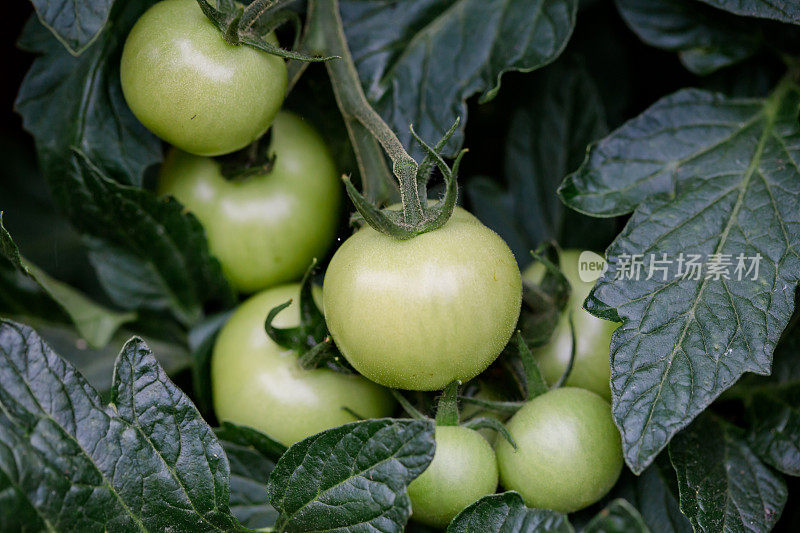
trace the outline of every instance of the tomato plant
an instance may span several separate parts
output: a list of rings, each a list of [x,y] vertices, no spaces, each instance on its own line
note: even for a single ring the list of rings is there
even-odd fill
[[[619,324],[595,317],[583,309],[583,305],[593,286],[592,282],[583,281],[578,274],[578,263],[581,251],[575,250],[566,250],[560,253],[560,267],[569,282],[571,290],[566,309],[562,314],[548,343],[533,352],[545,378],[550,382],[556,382],[568,366],[572,353],[572,332],[570,324],[570,313],[576,341],[574,360],[566,385],[582,388],[592,391],[610,400],[609,380],[610,376],[610,349],[611,335]],[[526,269],[524,278],[533,280],[537,278],[542,267],[539,262]]]
[[[205,228],[210,250],[221,262],[224,272],[235,288],[243,292],[252,292],[273,285],[298,279],[313,258],[322,256],[330,246],[335,234],[340,214],[340,183],[332,158],[324,142],[314,130],[297,116],[285,112],[278,115],[272,129],[269,152],[275,159],[269,171],[228,181],[222,174],[220,164],[213,159],[192,155],[176,150],[171,151],[162,168],[159,189],[160,194],[173,196],[198,217]]]
[[[247,47],[230,45],[225,41],[194,0],[163,0],[145,12],[133,28],[126,40],[120,67],[123,93],[133,113],[151,131],[174,146],[193,154],[210,156],[230,153],[243,148],[262,135],[268,128],[283,102],[287,81],[286,66],[281,58]]]
[[[467,380],[479,374],[497,357],[513,332],[519,312],[521,297],[520,274],[514,257],[503,241],[466,211],[457,209],[450,221],[441,228],[407,241],[398,241],[367,226],[354,234],[337,250],[327,270],[323,288],[323,297],[326,320],[336,345],[351,364],[362,374],[382,385],[411,390],[436,390],[455,380]]]
[[[264,322],[271,308],[298,297],[299,287],[296,283],[272,288],[253,296],[240,306],[221,330],[215,344],[211,364],[211,373],[214,408],[218,418],[258,429],[287,446],[325,429],[354,421],[355,414],[372,419],[392,415],[394,402],[387,391],[359,376],[342,374],[323,368],[305,370],[298,365],[298,353],[283,348],[270,339],[264,329]],[[299,324],[299,309],[294,302],[276,318],[276,327],[291,327]]]
[[[794,2],[642,0],[437,1],[335,0],[36,0],[8,3],[6,37],[0,192],[0,531],[346,531],[492,533],[527,531],[780,531],[796,529],[800,460],[800,311],[796,307],[800,278],[800,12]]]

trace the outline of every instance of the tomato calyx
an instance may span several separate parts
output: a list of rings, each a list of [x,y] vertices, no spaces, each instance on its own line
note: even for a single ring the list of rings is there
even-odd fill
[[[460,381],[452,381],[442,392],[437,405],[435,420],[437,427],[458,426],[466,427],[473,430],[490,429],[496,432],[509,442],[512,447],[517,448],[515,441],[503,423],[494,418],[486,417],[475,417],[463,423],[460,422],[460,415],[458,406]],[[426,419],[429,418],[415,408],[405,397],[396,390],[392,390],[392,394],[401,406],[414,419]]]
[[[422,146],[427,155],[419,165],[401,146],[398,150],[392,143],[380,141],[393,161],[393,172],[400,185],[401,210],[379,209],[358,191],[346,175],[344,178],[345,187],[356,209],[367,223],[376,230],[400,240],[406,240],[441,227],[450,219],[456,204],[458,191],[457,179],[460,162],[467,150],[463,150],[458,154],[451,167],[443,160],[442,151],[460,124],[460,119],[456,119],[453,125],[438,143],[432,147],[420,138],[411,125],[410,130],[413,137]],[[445,195],[437,201],[429,203],[427,189],[434,168],[439,168],[445,183]],[[393,133],[391,137],[396,140]]]
[[[292,59],[305,62],[315,62],[326,61],[334,58],[307,55],[297,51],[299,44],[302,25],[298,13],[284,9],[292,0],[255,0],[246,7],[233,0],[217,0],[216,7],[207,0],[196,0],[205,15],[220,31],[225,41],[232,45],[246,45],[261,51],[287,59]],[[286,23],[291,23],[294,29],[295,39],[291,50],[277,46],[265,38]]]
[[[274,167],[277,155],[268,153],[271,142],[271,128],[267,133],[244,149],[237,152],[216,158],[220,166],[220,171],[225,178],[232,181],[242,181],[254,176],[263,176],[269,174]]]
[[[299,365],[307,370],[323,367],[339,372],[349,374],[354,373],[353,369],[341,355],[329,335],[323,314],[319,310],[314,300],[312,292],[313,286],[313,274],[318,263],[315,258],[305,274],[301,282],[301,288],[299,297],[300,321],[298,327],[288,328],[278,328],[273,325],[274,320],[279,313],[291,305],[292,301],[288,301],[271,309],[265,321],[265,332],[276,344],[299,353]]]

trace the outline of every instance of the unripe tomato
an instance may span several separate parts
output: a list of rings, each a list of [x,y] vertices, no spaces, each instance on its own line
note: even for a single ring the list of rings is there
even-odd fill
[[[195,0],[162,0],[145,12],[133,27],[124,46],[121,62],[121,80],[124,97],[135,116],[151,131],[174,146],[193,154],[211,156],[229,153],[245,147],[263,134],[269,127],[284,99],[287,82],[287,71],[284,59],[247,46],[234,46],[225,42],[221,33],[204,14]]]
[[[359,415],[368,418],[378,418],[391,416],[395,401],[387,390],[359,376],[343,374],[324,368],[305,370],[299,366],[297,353],[283,348],[270,339],[265,331],[264,322],[271,309],[291,299],[293,303],[276,317],[274,326],[284,328],[299,325],[299,284],[289,284],[267,290],[252,297],[240,306],[220,332],[215,344],[211,364],[212,391],[214,408],[218,418],[258,429],[284,445],[288,446],[304,438],[330,428],[355,421],[355,417],[343,408],[347,407]]]
[[[587,390],[575,388],[560,388],[542,394],[524,405],[507,423],[507,428],[518,446],[516,450],[503,439],[498,439],[496,449],[502,485],[507,489],[519,492],[529,507],[546,508],[566,513],[581,509],[599,500],[613,487],[619,477],[623,463],[620,435],[613,421],[610,406],[603,398]]]
[[[496,358],[508,341],[516,325],[521,303],[521,278],[514,256],[502,239],[463,209],[457,208],[451,219],[441,228],[407,240],[396,240],[367,226],[348,238],[332,258],[325,276],[323,298],[327,324],[337,346],[354,368],[371,380],[390,387],[413,390],[438,390],[455,380],[467,381],[480,373]]]
[[[612,334],[620,324],[595,317],[583,309],[583,304],[595,283],[581,280],[578,273],[578,260],[581,250],[563,250],[560,255],[560,267],[571,286],[571,293],[566,307],[548,343],[532,351],[545,379],[551,384],[555,383],[565,371],[570,358],[572,347],[572,337],[569,322],[569,313],[571,309],[577,344],[574,363],[566,385],[582,388],[592,391],[610,401],[610,343]],[[543,273],[543,265],[536,263],[524,271],[523,277],[533,282]]]
[[[324,255],[334,240],[340,214],[341,186],[333,160],[324,142],[310,126],[293,114],[282,112],[276,117],[272,132],[270,151],[276,158],[270,173],[230,182],[222,176],[219,165],[215,160],[176,151],[170,153],[162,168],[159,193],[174,196],[195,215],[204,226],[211,251],[220,261],[226,275],[234,287],[243,292],[250,292],[300,278],[314,258]]]
[[[498,482],[498,472],[495,454],[491,447],[481,435],[469,428],[458,426],[438,426],[435,431],[436,448],[434,459],[425,471],[408,486],[408,493],[412,503],[412,520],[435,527],[444,528],[463,509],[484,496],[494,493]]]

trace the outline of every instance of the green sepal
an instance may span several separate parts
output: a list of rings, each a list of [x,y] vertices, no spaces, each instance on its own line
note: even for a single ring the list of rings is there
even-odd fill
[[[527,394],[527,399],[530,400],[548,391],[548,386],[530,349],[524,339],[519,329],[515,334],[515,338],[524,371],[525,383]]]
[[[572,311],[570,311],[568,318],[571,336],[571,348],[570,357],[568,364],[560,378],[554,386],[555,389],[564,386],[570,375],[574,364],[576,353],[576,335],[575,331]]]
[[[496,431],[500,435],[516,450],[517,449],[517,445],[507,428],[504,424],[495,418],[485,417],[476,417],[462,424],[463,426],[474,430],[489,429]]]
[[[456,380],[450,383],[443,391],[438,403],[435,421],[437,426],[455,426],[459,425],[458,394],[458,390],[460,382]]]
[[[436,164],[436,156],[428,152],[417,170],[417,183],[419,196],[422,198],[427,198],[427,186],[434,167]],[[434,154],[440,154],[450,139],[457,129],[460,123],[460,117],[457,117],[455,122],[433,149]],[[424,147],[428,146],[419,137],[416,133],[412,124],[409,129],[416,140]]]
[[[298,304],[300,308],[300,322],[298,326],[291,328],[278,328],[273,325],[274,320],[280,312],[287,308],[293,302],[290,300],[271,309],[266,318],[264,327],[267,334],[274,342],[283,347],[299,353],[299,362],[302,368],[307,369],[319,368],[323,366],[342,373],[353,373],[353,369],[342,356],[329,336],[326,323],[323,315],[317,307],[313,297],[313,274],[317,266],[317,260],[314,259],[302,279]]]
[[[457,203],[458,195],[457,176],[461,161],[467,150],[461,150],[450,168],[440,154],[461,122],[457,119],[439,142],[433,148],[420,138],[412,126],[410,128],[411,134],[423,148],[427,154],[419,166],[408,156],[394,160],[393,172],[401,184],[414,182],[414,187],[409,189],[401,187],[406,193],[402,211],[377,208],[354,187],[348,177],[344,177],[346,190],[358,212],[368,224],[376,230],[399,240],[406,240],[427,232],[433,231],[444,226],[451,217]],[[427,194],[427,185],[434,167],[438,168],[442,174],[446,186],[444,196],[433,205],[429,205]]]
[[[393,215],[396,216],[397,212],[378,209],[355,188],[348,176],[343,176],[343,180],[345,185],[346,190],[357,210],[368,224],[378,231],[400,240],[406,240],[416,236],[414,232],[410,231],[400,224],[398,220],[393,220]]]
[[[300,30],[299,17],[293,12],[280,11],[294,0],[256,0],[246,7],[241,6],[230,0],[220,0],[215,8],[208,0],[196,0],[201,9],[206,16],[221,32],[225,41],[234,46],[245,45],[270,54],[284,58],[307,62],[327,61],[335,57],[322,57],[312,56],[292,50],[287,50],[266,41],[265,37],[287,22],[292,22],[295,30],[294,47],[298,47]]]

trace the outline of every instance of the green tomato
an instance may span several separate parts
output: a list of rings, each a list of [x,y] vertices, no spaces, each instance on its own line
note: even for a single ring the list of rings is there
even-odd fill
[[[233,285],[242,292],[251,292],[301,277],[313,258],[322,256],[333,242],[340,214],[341,187],[333,160],[323,141],[313,129],[296,116],[283,112],[277,116],[273,127],[270,150],[275,157],[274,166],[269,174],[251,177],[240,181],[230,181],[223,178],[217,161],[175,150],[170,153],[162,168],[159,193],[174,196],[195,215],[205,228],[211,252],[219,259],[226,275]]]
[[[482,372],[499,355],[514,330],[521,306],[521,277],[514,256],[502,239],[463,209],[457,208],[453,216],[443,227],[408,240],[398,240],[365,227],[346,240],[333,257],[326,272],[323,289],[324,308],[330,333],[343,355],[361,374],[382,385],[409,390],[438,390],[455,380],[467,381]]]
[[[225,42],[221,33],[204,15],[196,0],[162,0],[144,13],[134,26],[125,43],[121,61],[121,80],[124,97],[135,116],[156,135],[187,152],[209,156],[225,154],[244,148],[267,130],[283,102],[287,83],[287,69],[283,59],[247,46],[234,46]]]
[[[293,303],[276,317],[274,325],[278,327],[293,327],[299,325],[299,284],[289,284],[267,290],[252,297],[240,306],[220,332],[214,347],[211,364],[212,389],[214,408],[218,418],[258,429],[283,444],[288,446],[318,432],[357,420],[344,407],[365,418],[378,418],[391,416],[395,403],[389,391],[359,376],[343,374],[324,368],[305,370],[300,367],[297,353],[279,346],[269,338],[264,329],[265,318],[272,308],[291,299]]]
[[[573,321],[576,337],[576,350],[574,364],[566,385],[587,389],[600,395],[607,400],[611,399],[610,382],[610,343],[612,334],[620,324],[595,317],[583,309],[583,304],[595,283],[581,281],[578,272],[578,260],[581,250],[566,250],[560,253],[560,267],[570,284],[572,290],[566,307],[559,320],[549,342],[545,345],[532,351],[545,379],[551,384],[556,382],[566,369],[571,355],[572,345],[572,337],[569,322],[569,311],[573,311]],[[543,273],[543,265],[536,263],[524,271],[523,277],[534,283]]]
[[[523,406],[506,424],[518,447],[516,450],[503,439],[498,439],[497,454],[501,482],[506,489],[519,492],[529,507],[546,508],[566,513],[581,509],[599,500],[613,487],[621,472],[623,461],[620,436],[614,423],[608,402],[593,392],[577,388],[559,388],[538,396]]]
[[[495,454],[491,446],[476,431],[460,426],[438,426],[435,431],[436,449],[434,459],[425,471],[408,486],[408,493],[412,503],[412,520],[431,526],[445,528],[455,516],[466,507],[484,496],[494,493],[498,482],[498,472]]]

